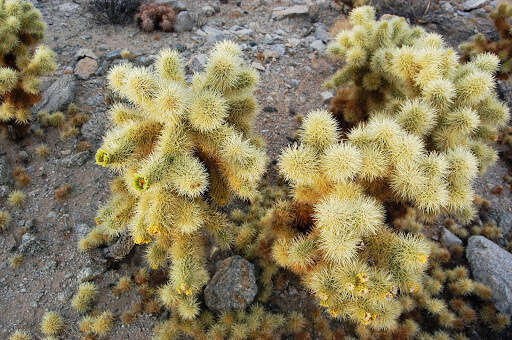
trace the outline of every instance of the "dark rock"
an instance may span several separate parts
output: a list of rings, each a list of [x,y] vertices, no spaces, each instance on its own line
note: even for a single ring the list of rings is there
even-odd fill
[[[476,280],[481,282],[490,287],[493,291],[496,308],[501,312],[512,316],[512,254],[503,249],[493,242],[482,236],[473,236],[468,239],[468,244],[466,248],[466,256],[470,264],[473,276]]]
[[[0,159],[0,185],[6,185],[10,183],[11,181],[10,170],[8,165],[7,158],[1,154]]]
[[[119,261],[125,258],[131,251],[134,246],[134,243],[130,233],[127,232],[123,234],[118,238],[116,242],[109,246],[104,249],[104,253],[105,257],[114,259]]]
[[[22,254],[29,255],[33,255],[38,251],[39,251],[41,246],[37,240],[36,236],[30,233],[24,233],[21,239],[21,243],[18,248],[18,252]]]
[[[249,305],[254,299],[258,290],[254,270],[254,265],[237,255],[224,259],[220,264],[215,274],[207,285],[204,291],[205,303],[211,309],[219,311],[225,311],[233,309],[243,309]]]
[[[16,157],[19,162],[27,164],[30,159],[30,157],[29,154],[24,150],[22,150],[17,153]]]
[[[116,59],[120,59],[121,57],[121,50],[113,50],[115,51],[111,51],[105,54],[105,59],[109,61],[115,60]]]

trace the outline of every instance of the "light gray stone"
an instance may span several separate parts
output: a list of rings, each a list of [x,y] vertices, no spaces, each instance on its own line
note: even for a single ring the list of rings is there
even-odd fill
[[[279,20],[285,19],[285,18],[301,16],[305,16],[309,15],[309,6],[307,5],[294,5],[296,6],[286,7],[280,7],[276,8],[273,10],[271,15],[272,19]]]
[[[270,45],[268,49],[264,50],[263,55],[265,59],[274,58],[278,58],[284,55],[286,51],[286,48],[284,44],[277,44],[273,45]]]
[[[235,309],[243,309],[249,305],[254,299],[258,291],[254,270],[254,265],[241,257],[236,255],[222,261],[218,267],[216,272],[207,285],[204,291],[205,303],[211,309],[219,311],[225,311]]]
[[[64,74],[53,83],[43,94],[41,102],[34,108],[34,112],[45,111],[50,113],[64,110],[67,106],[70,103],[74,100],[76,88],[76,81],[73,75],[69,74]]]
[[[481,7],[486,4],[489,0],[466,0],[462,5],[463,10],[466,11],[470,11],[475,9]]]
[[[315,31],[315,38],[322,41],[326,43],[327,42],[332,39],[331,38],[331,37],[325,26],[326,25],[318,25]]]
[[[201,8],[201,14],[207,17],[213,16],[215,14],[215,10],[212,6],[208,5],[207,5]]]
[[[178,11],[186,11],[187,9],[186,7],[181,1],[177,0],[156,0],[155,3],[160,4],[164,4],[170,6],[173,10]]]
[[[137,57],[135,61],[139,65],[147,67],[154,63],[157,57],[156,55],[142,55],[138,57]]]
[[[91,50],[87,48],[81,48],[76,52],[74,57],[76,61],[77,60],[82,59],[82,58],[87,57],[94,59],[97,59],[97,57],[92,50]]]
[[[441,234],[441,242],[444,246],[448,248],[454,245],[462,245],[462,240],[446,228],[443,228]]]
[[[310,47],[314,50],[319,52],[323,52],[325,50],[326,46],[323,42],[322,40],[314,40],[310,45]]]
[[[72,2],[68,2],[64,3],[59,6],[58,7],[58,11],[69,13],[72,12],[79,10],[79,5]]]
[[[227,35],[226,32],[210,26],[205,26],[204,25],[203,30],[206,34],[207,40],[208,42],[212,43],[226,39]]]
[[[333,94],[329,91],[325,91],[321,92],[322,101],[325,103],[327,103],[333,98]]]
[[[193,29],[194,25],[194,21],[188,11],[183,11],[177,14],[174,26],[174,30],[177,32],[183,32],[190,31]]]
[[[91,230],[87,224],[83,224],[83,223],[81,224],[76,224],[74,230],[75,228],[76,239],[77,241],[85,237],[89,232]]]
[[[83,282],[92,281],[103,273],[103,267],[99,265],[95,264],[91,265],[80,270],[77,276],[77,278],[79,282]]]
[[[264,71],[266,70],[264,66],[260,63],[256,61],[252,62],[251,66],[255,68],[260,71]]]
[[[103,111],[98,111],[93,113],[89,116],[89,120],[82,126],[81,131],[82,136],[86,139],[90,141],[95,142],[99,141],[105,133],[111,126],[111,121],[108,117],[107,113]]]
[[[69,156],[61,160],[62,165],[63,165],[69,168],[72,167],[76,167],[84,165],[89,158],[90,156],[90,152],[88,151],[84,151]]]
[[[194,56],[190,59],[190,60],[187,65],[188,70],[192,73],[194,74],[203,71],[207,61],[207,56],[204,54],[199,54]]]
[[[493,297],[495,301],[496,308],[501,312],[512,316],[512,254],[498,246],[498,245],[482,236],[473,236],[468,239],[468,244],[466,248],[466,256],[470,264],[472,273],[474,278],[488,286],[493,290]]]

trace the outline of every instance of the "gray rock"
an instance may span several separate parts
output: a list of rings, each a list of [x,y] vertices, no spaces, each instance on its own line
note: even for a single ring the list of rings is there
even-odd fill
[[[25,150],[22,150],[17,153],[16,157],[19,162],[26,163],[30,160],[30,156],[29,155]]]
[[[470,11],[477,8],[481,7],[484,5],[489,1],[487,0],[466,0],[462,5],[463,10],[466,11]]]
[[[193,29],[194,25],[194,21],[188,11],[181,11],[176,17],[176,19],[174,25],[174,30],[177,32],[183,32],[190,31]]]
[[[201,14],[207,17],[213,16],[215,13],[215,9],[211,6],[208,5],[201,8]]]
[[[207,61],[207,56],[203,54],[199,54],[194,56],[190,59],[190,60],[187,65],[188,70],[192,73],[197,73],[203,71]]]
[[[104,249],[104,257],[111,258],[118,261],[124,259],[131,251],[135,244],[130,233],[123,233],[117,240],[117,241]]]
[[[84,151],[69,156],[61,160],[62,165],[63,165],[69,168],[72,167],[76,167],[84,165],[89,158],[90,156],[90,152],[88,151]]]
[[[110,119],[108,119],[107,113],[103,111],[98,111],[91,114],[88,121],[83,125],[81,129],[81,133],[83,137],[90,141],[95,142],[99,141],[105,133],[108,128],[110,127],[111,123]]]
[[[265,59],[274,58],[278,58],[284,55],[286,51],[286,48],[284,44],[277,44],[273,45],[270,45],[268,49],[263,52],[263,55]]]
[[[321,95],[323,103],[327,103],[334,97],[332,93],[329,91],[324,91],[319,95]]]
[[[79,271],[79,272],[77,276],[79,282],[83,282],[92,281],[103,273],[103,267],[100,265],[95,264],[91,264],[91,265],[86,267]]]
[[[448,248],[454,245],[462,245],[462,240],[446,228],[443,228],[441,232],[441,242],[444,246]]]
[[[204,291],[205,303],[211,309],[219,311],[225,311],[233,309],[243,309],[253,301],[257,293],[257,288],[254,270],[254,265],[236,254],[222,261],[218,267],[216,272],[207,285]]]
[[[135,61],[137,62],[136,63],[142,66],[149,66],[154,63],[156,59],[156,55],[144,55],[137,57]]]
[[[323,42],[322,40],[314,40],[310,45],[310,47],[314,50],[319,52],[323,52],[325,50],[326,46]]]
[[[512,229],[512,213],[500,209],[496,209],[496,208],[492,206],[488,208],[487,213],[487,217],[491,220],[495,221],[498,227],[500,227],[502,230],[503,235],[507,235]]]
[[[88,225],[86,224],[76,224],[74,230],[75,228],[75,232],[77,241],[83,238],[89,233],[90,229]]]
[[[68,2],[64,3],[59,6],[58,7],[58,11],[69,13],[78,11],[80,6],[79,5],[72,2]]]
[[[97,59],[97,56],[89,49],[85,48],[81,48],[76,52],[74,57],[77,61],[83,58],[88,57],[93,59]]]
[[[9,186],[7,185],[0,185],[0,198],[4,198],[8,196],[9,190]]]
[[[498,246],[498,245],[482,236],[470,236],[466,250],[466,256],[470,264],[472,273],[474,278],[490,287],[493,291],[496,308],[501,312],[512,316],[512,254]]]
[[[179,12],[181,11],[185,11],[187,10],[186,7],[181,1],[177,0],[156,0],[155,3],[160,4],[164,4],[169,6],[174,10]]]
[[[318,25],[318,26],[315,31],[315,38],[322,41],[326,43],[327,42],[332,39],[329,33],[324,25]]]
[[[76,88],[76,81],[73,75],[69,74],[64,74],[53,83],[43,94],[41,102],[34,108],[34,112],[45,111],[50,113],[52,112],[61,111],[65,109],[69,103],[70,103],[74,100]]]
[[[226,32],[210,26],[205,26],[204,25],[203,30],[206,34],[208,42],[212,43],[226,39],[227,34],[226,33]]]
[[[0,155],[0,185],[6,185],[10,183],[11,175],[10,177],[10,172],[8,164],[7,159],[4,155]]]
[[[35,254],[35,252],[39,250],[40,246],[39,242],[37,241],[36,236],[30,233],[24,233],[21,239],[21,243],[18,249],[19,252],[26,255],[31,255]]]
[[[286,7],[280,7],[273,9],[272,13],[271,18],[277,20],[281,20],[287,18],[301,16],[305,16],[309,15],[309,6],[307,5],[294,5],[296,6]]]
[[[260,71],[266,71],[265,66],[264,66],[260,63],[256,61],[253,61],[251,65],[251,66]]]

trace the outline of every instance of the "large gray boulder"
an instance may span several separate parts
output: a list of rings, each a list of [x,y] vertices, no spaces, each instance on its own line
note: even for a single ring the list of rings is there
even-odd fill
[[[237,255],[224,259],[218,266],[217,271],[207,285],[204,292],[205,301],[208,308],[219,311],[225,311],[235,309],[243,309],[249,305],[255,298],[257,291],[256,277],[254,271],[254,265]]]
[[[482,236],[473,236],[468,239],[468,244],[466,248],[466,256],[470,264],[473,276],[477,280],[489,286],[493,291],[496,308],[501,312],[512,316],[512,254],[498,246],[498,245]]]

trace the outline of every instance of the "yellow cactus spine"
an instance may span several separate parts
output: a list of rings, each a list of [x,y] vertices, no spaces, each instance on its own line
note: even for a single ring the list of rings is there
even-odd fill
[[[350,16],[352,27],[339,33],[334,41],[329,45],[328,52],[334,59],[345,60],[345,65],[326,84],[339,90],[331,105],[331,110],[339,120],[355,125],[361,122],[368,123],[352,130],[348,138],[361,149],[362,159],[361,175],[372,181],[392,171],[391,186],[401,199],[410,201],[427,215],[434,215],[444,211],[468,222],[471,218],[474,210],[470,202],[473,194],[471,186],[476,174],[470,171],[464,180],[458,177],[455,169],[444,166],[453,153],[464,153],[466,158],[473,157],[481,173],[498,158],[489,144],[494,141],[498,129],[508,122],[510,115],[508,108],[497,97],[494,80],[500,59],[489,53],[473,55],[471,60],[461,61],[453,49],[446,46],[441,36],[407,24],[402,18],[376,20],[374,8],[367,6],[355,8]],[[397,126],[404,131],[399,132],[403,137],[393,139],[388,136],[397,136]],[[410,151],[410,157],[406,162],[402,150]],[[367,146],[373,140],[379,143],[378,148]],[[404,144],[403,138],[409,139]]]
[[[54,61],[55,55],[49,48],[43,45],[36,46],[43,40],[45,25],[40,13],[30,1],[6,0],[0,3],[0,123],[14,125],[19,128],[21,134],[25,130],[31,118],[30,108],[40,100],[39,88],[41,76],[50,75],[55,71],[56,65]]]

